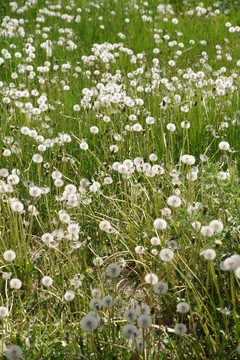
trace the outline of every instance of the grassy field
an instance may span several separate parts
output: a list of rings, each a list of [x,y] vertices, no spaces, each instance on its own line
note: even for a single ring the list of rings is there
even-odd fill
[[[87,0],[0,0],[0,288],[0,359],[74,360],[87,359],[123,360],[204,359],[232,360],[240,358],[240,157],[240,113],[239,100],[240,78],[240,1],[198,1]]]

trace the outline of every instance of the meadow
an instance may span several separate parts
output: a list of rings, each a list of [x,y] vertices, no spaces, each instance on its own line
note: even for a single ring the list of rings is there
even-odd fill
[[[240,359],[240,113],[239,101],[240,79],[240,1],[150,0],[21,0],[17,1],[1,0],[0,5],[0,301],[0,358],[14,360],[82,360],[86,359],[125,360],[234,360]]]

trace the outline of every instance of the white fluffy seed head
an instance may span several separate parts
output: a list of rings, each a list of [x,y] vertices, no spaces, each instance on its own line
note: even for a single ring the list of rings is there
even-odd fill
[[[17,279],[18,278],[14,278],[10,280],[10,288],[13,289],[18,290],[22,287],[22,283],[21,280]]]
[[[50,287],[53,283],[53,279],[52,278],[48,276],[44,276],[41,281],[42,285],[46,287]]]
[[[9,314],[8,309],[6,307],[2,306],[0,306],[0,319],[2,319],[8,316]],[[1,351],[0,354],[1,356]]]
[[[6,250],[3,255],[5,261],[11,262],[15,260],[16,256],[16,253],[12,250]]]
[[[145,277],[145,281],[147,284],[151,284],[154,285],[158,282],[158,278],[157,275],[156,275],[153,273],[148,273]]]
[[[75,296],[75,295],[74,291],[70,290],[69,290],[65,292],[64,297],[65,301],[69,302],[73,300]]]
[[[225,151],[229,150],[230,148],[230,144],[228,142],[224,141],[223,141],[219,143],[219,149]]]
[[[216,252],[212,249],[206,249],[203,254],[204,258],[209,261],[210,261],[214,260],[216,256]]]
[[[165,230],[167,226],[167,222],[163,219],[161,218],[157,218],[156,220],[155,218],[153,225],[156,230]]]
[[[174,252],[170,249],[162,249],[160,252],[160,257],[162,261],[167,262],[171,261],[172,260],[174,256]]]
[[[209,227],[210,225],[213,229],[215,233],[220,233],[223,229],[224,228],[223,223],[219,220],[214,220],[210,222]]]
[[[190,309],[189,305],[187,305],[189,304],[185,302],[181,302],[177,304],[177,312],[184,314],[184,313],[188,313]]]

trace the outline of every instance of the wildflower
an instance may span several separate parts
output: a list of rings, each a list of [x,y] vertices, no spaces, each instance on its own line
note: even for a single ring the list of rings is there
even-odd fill
[[[136,326],[131,324],[128,324],[123,327],[123,332],[124,336],[128,339],[136,339],[138,337],[139,333],[139,331]]]
[[[20,346],[17,345],[13,345],[8,348],[7,348],[6,352],[5,356],[6,354],[7,359],[12,360],[16,360],[22,357],[23,352]]]
[[[6,307],[2,306],[0,306],[0,319],[2,319],[8,316],[9,314],[8,309]]]
[[[10,262],[14,261],[16,257],[16,253],[12,250],[6,250],[3,255],[4,260]]]
[[[107,231],[111,229],[111,225],[109,221],[105,220],[104,220],[100,222],[99,226],[100,230],[105,231]]]
[[[178,247],[178,243],[174,240],[170,240],[169,242],[168,240],[168,245],[169,249],[174,250],[176,250]]]
[[[222,150],[226,151],[230,149],[230,144],[228,142],[224,141],[223,141],[219,143],[219,149]]]
[[[65,292],[64,297],[65,301],[66,301],[68,302],[73,300],[75,296],[75,295],[74,291],[70,290],[69,290]]]
[[[43,158],[40,154],[37,154],[33,155],[32,161],[35,163],[42,163],[43,162]]]
[[[187,332],[187,328],[185,324],[179,323],[180,324],[176,324],[174,328],[175,333],[178,335],[183,335]]]
[[[193,165],[195,162],[195,157],[191,155],[184,155],[181,157],[181,161],[185,164],[189,165]]]
[[[157,237],[152,237],[154,238],[150,238],[152,239],[150,240],[152,245],[155,246],[159,245],[160,243],[160,239]]]
[[[168,123],[167,125],[167,129],[171,132],[174,132],[176,130],[176,126],[172,123]]]
[[[181,123],[181,127],[186,129],[190,128],[190,123],[188,121],[184,121],[182,122]]]
[[[170,196],[167,200],[167,203],[168,205],[173,207],[176,208],[180,206],[181,204],[181,200],[178,196],[174,195]]]
[[[80,147],[82,150],[88,150],[88,145],[86,141],[82,141],[84,142],[81,142]]]
[[[139,316],[137,321],[138,321],[139,328],[140,327],[145,329],[151,326],[152,322],[151,316],[143,314],[144,315]]]
[[[195,230],[200,230],[201,226],[201,223],[199,221],[195,221],[191,224],[192,226]]]
[[[130,309],[126,310],[124,314],[124,318],[128,321],[132,322],[136,321],[137,317],[137,312],[133,309]]]
[[[117,167],[119,168],[117,169],[120,174],[126,174],[128,171],[128,167],[125,165],[121,164]]]
[[[17,279],[18,278],[13,278],[12,280],[11,278],[9,285],[10,283],[10,288],[18,290],[19,289],[22,287],[22,283],[21,280]]]
[[[103,306],[106,308],[111,308],[113,305],[113,300],[112,296],[108,295],[108,296],[103,297],[102,302]]]
[[[158,218],[155,220],[154,221],[153,225],[156,230],[165,230],[167,226],[167,222],[164,219]]]
[[[184,313],[188,313],[190,309],[189,305],[187,305],[189,304],[185,302],[181,302],[177,304],[177,312],[184,314]]]
[[[209,227],[210,225],[213,229],[215,233],[219,233],[223,230],[224,226],[223,228],[223,223],[219,220],[214,220],[210,222]]]
[[[227,316],[231,314],[231,311],[225,307],[226,308],[220,308],[216,309],[219,310],[222,314]]]
[[[103,265],[103,259],[100,257],[96,257],[93,261],[93,263],[95,266],[99,266]]]
[[[161,213],[163,216],[170,217],[172,212],[171,213],[171,209],[167,208],[165,208],[161,210]]]
[[[103,305],[102,301],[98,298],[93,298],[95,299],[92,299],[89,305],[91,310],[95,311],[99,311],[101,310]]]
[[[119,265],[115,263],[112,263],[108,265],[106,271],[107,271],[107,275],[110,277],[115,278],[119,276],[121,272],[121,269]]]
[[[137,339],[135,343],[136,350],[140,353],[142,353],[144,349],[145,348],[147,347],[147,343],[142,340],[144,339]]]
[[[86,332],[91,332],[95,330],[98,326],[98,321],[95,316],[87,315],[83,317],[80,323],[81,328]]]
[[[101,298],[102,294],[100,289],[96,288],[95,287],[92,291],[92,296],[95,298]]]
[[[48,276],[44,276],[41,281],[42,285],[46,287],[48,287],[52,286],[53,282],[53,279],[52,278]]]
[[[150,273],[145,276],[145,281],[146,283],[154,285],[155,284],[158,282],[158,278],[154,273]]]
[[[158,295],[164,295],[168,290],[168,284],[164,282],[158,282],[154,285],[153,289],[155,294]]]
[[[235,272],[236,275],[239,280],[240,278],[240,267],[238,267]]]
[[[41,240],[42,238],[42,242],[46,244],[47,245],[48,245],[53,242],[53,237],[51,233],[45,233],[44,235],[43,233]]]
[[[136,249],[135,250],[136,254],[141,255],[143,255],[145,251],[144,247],[142,246],[138,246],[134,248]]]
[[[212,249],[208,249],[204,251],[203,255],[206,260],[210,261],[214,260],[216,256],[216,252]]]
[[[11,203],[11,207],[13,212],[17,212],[21,213],[22,212],[24,208],[23,204],[19,201],[14,201]]]
[[[203,236],[210,237],[214,234],[214,231],[212,227],[210,226],[203,226],[201,229],[201,233]]]
[[[137,314],[137,316],[144,315],[150,315],[151,311],[149,306],[145,303],[140,304],[142,305],[137,305],[135,309]]]
[[[173,259],[174,255],[173,251],[170,249],[162,249],[160,252],[160,257],[162,261],[167,262],[171,261]]]
[[[31,187],[29,190],[29,194],[33,197],[39,197],[41,195],[41,191],[38,187],[34,186],[35,187]]]
[[[19,182],[19,177],[16,175],[12,174],[8,176],[7,180],[8,184],[15,185],[17,185]]]
[[[230,256],[232,257],[228,257],[223,263],[225,270],[229,271],[233,271],[237,269],[240,265],[240,259],[239,261],[238,257]]]

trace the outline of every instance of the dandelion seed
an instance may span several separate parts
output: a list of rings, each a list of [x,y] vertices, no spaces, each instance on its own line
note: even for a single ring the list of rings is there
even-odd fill
[[[113,300],[112,296],[108,295],[108,296],[103,297],[102,302],[103,306],[106,308],[112,308],[113,304]]]
[[[39,154],[35,154],[34,156],[33,154],[32,160],[34,163],[38,163],[38,164],[43,162],[43,157]]]
[[[160,239],[157,237],[152,237],[154,238],[150,238],[152,239],[150,240],[152,245],[154,246],[158,246],[160,243]]]
[[[111,225],[109,221],[105,220],[104,220],[100,222],[99,226],[100,230],[105,231],[107,231],[111,229]]]
[[[108,265],[106,271],[108,276],[113,278],[117,278],[120,274],[121,273],[121,269],[119,265],[115,263],[113,263]]]
[[[17,279],[18,278],[14,278],[12,279],[11,279],[9,284],[11,289],[15,289],[18,290],[22,287],[22,283],[21,280]]]
[[[188,304],[189,303],[183,302],[181,302],[177,304],[177,312],[184,314],[189,312],[190,308]]]
[[[240,278],[240,267],[238,267],[235,272],[236,275],[239,280]]]
[[[98,321],[95,317],[90,315],[87,315],[83,317],[80,323],[80,325],[84,332],[91,332],[98,328]]]
[[[216,252],[212,249],[208,249],[204,251],[203,255],[206,260],[211,261],[215,259],[216,257]]]
[[[93,260],[93,264],[96,266],[102,266],[103,264],[103,259],[99,257],[97,257]]]
[[[139,326],[140,327],[145,329],[151,326],[152,322],[151,316],[147,315],[143,315],[139,316],[137,321]]]
[[[167,262],[171,261],[173,259],[174,255],[173,251],[170,249],[162,249],[160,252],[160,257],[162,261]]]
[[[172,207],[176,208],[181,206],[181,200],[178,196],[174,195],[170,196],[167,200],[167,204]]]
[[[23,352],[20,346],[16,345],[13,345],[8,348],[7,347],[6,354],[7,359],[12,360],[16,360],[22,357],[23,353]]]
[[[99,311],[101,310],[103,305],[102,301],[98,298],[93,298],[95,299],[92,299],[89,305],[90,309],[93,311]]]
[[[168,123],[167,125],[167,129],[171,132],[174,132],[176,130],[176,126],[172,123]]]
[[[34,186],[35,187],[31,187],[29,190],[29,194],[33,197],[35,197],[35,198],[40,196],[41,195],[41,191],[38,187]]]
[[[128,339],[136,339],[138,337],[139,333],[139,331],[136,326],[131,324],[128,324],[123,327],[123,332],[124,336]]]
[[[209,237],[213,236],[214,232],[213,228],[210,226],[203,226],[201,229],[201,234],[204,236]]]
[[[195,157],[191,155],[184,155],[181,157],[181,161],[185,164],[189,165],[193,165],[195,162]]]
[[[53,283],[53,279],[52,278],[48,276],[44,276],[41,281],[42,285],[46,287],[51,287]]]
[[[22,212],[24,208],[23,204],[19,201],[14,201],[11,203],[11,207],[13,212],[17,212],[21,213]]]
[[[219,143],[219,149],[222,150],[226,151],[230,149],[230,144],[228,142],[224,141],[223,141]]]
[[[4,260],[10,262],[14,261],[16,257],[16,253],[12,250],[6,250],[3,255]]]
[[[187,328],[185,324],[179,323],[180,324],[176,324],[174,328],[175,333],[178,335],[183,335],[187,332]]]
[[[154,285],[153,289],[155,294],[158,295],[164,295],[168,290],[168,284],[164,282],[158,282]]]
[[[151,284],[153,285],[157,283],[158,282],[158,278],[154,273],[150,273],[145,276],[145,281],[147,284]]]
[[[65,301],[69,302],[73,300],[75,296],[75,295],[74,291],[70,290],[69,290],[65,292],[64,297]]]
[[[223,228],[223,223],[219,220],[214,220],[210,222],[209,227],[210,225],[213,229],[215,233],[219,233],[223,230],[224,226]]]
[[[9,314],[8,309],[6,307],[2,306],[0,306],[0,319],[2,319],[8,316]]]
[[[125,319],[130,322],[135,322],[137,318],[137,312],[133,309],[129,309],[125,311],[124,316]]]
[[[164,219],[158,218],[155,220],[154,221],[153,225],[156,230],[165,230],[167,226],[167,222]]]
[[[142,246],[138,246],[134,248],[136,249],[135,250],[136,254],[141,255],[143,255],[145,251],[144,247]]]
[[[94,288],[92,291],[92,296],[95,298],[101,298],[102,294],[101,290],[97,288]]]

